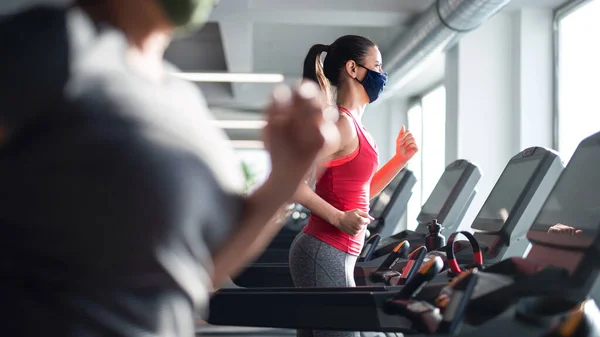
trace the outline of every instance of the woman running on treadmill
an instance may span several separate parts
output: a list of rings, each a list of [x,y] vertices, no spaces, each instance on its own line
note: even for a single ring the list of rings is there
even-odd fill
[[[375,142],[363,125],[361,119],[368,104],[376,101],[386,85],[387,75],[383,71],[381,54],[376,44],[362,36],[349,35],[338,38],[331,46],[318,44],[311,47],[304,61],[303,77],[318,83],[331,104],[336,104],[340,115],[337,124],[341,140],[338,147],[329,151],[324,173],[317,182],[314,192],[306,183],[300,186],[294,200],[311,210],[309,222],[291,245],[289,259],[292,278],[297,287],[355,287],[354,267],[363,246],[366,228],[372,219],[368,213],[369,200],[380,193],[418,150],[412,134],[402,126],[396,141],[396,152],[393,158],[378,170],[378,154]],[[355,332],[309,331],[299,331],[298,336],[355,336]],[[320,56],[326,53],[323,64]]]

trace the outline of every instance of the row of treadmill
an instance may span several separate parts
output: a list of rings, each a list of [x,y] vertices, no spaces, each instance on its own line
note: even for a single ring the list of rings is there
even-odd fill
[[[472,201],[482,174],[477,166],[466,160],[458,160],[448,165],[420,212],[415,231],[397,229],[416,180],[410,171],[404,169],[371,204],[371,215],[377,219],[368,226],[371,233],[355,269],[356,288],[294,288],[287,263],[289,246],[299,228],[283,230],[261,257],[233,281],[234,286],[216,291],[212,296],[208,321],[213,326],[377,332],[393,335],[528,336],[600,336],[600,312],[592,298],[600,264],[600,132],[582,141],[566,167],[556,152],[540,147],[528,148],[511,158],[468,230],[458,228]],[[212,335],[209,326],[199,326],[198,331],[204,335]],[[269,330],[264,330],[254,335],[267,335]]]

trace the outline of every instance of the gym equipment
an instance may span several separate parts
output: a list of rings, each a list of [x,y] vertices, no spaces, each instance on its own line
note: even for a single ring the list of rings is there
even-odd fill
[[[367,261],[371,260],[373,254],[375,250],[381,239],[381,237],[379,234],[376,234],[372,235],[366,240],[362,251],[361,254],[357,260],[358,263]]]
[[[463,316],[463,332],[458,336],[540,336],[558,331],[547,323],[567,314],[585,299],[598,276],[600,267],[600,191],[594,183],[600,181],[600,132],[581,142],[572,158],[548,196],[527,235],[533,246],[525,258],[515,257],[505,260],[477,273],[475,286]],[[401,287],[359,287],[355,288],[258,289],[222,290],[212,296],[209,320],[211,324],[350,331],[372,331],[414,333],[427,331],[413,318],[398,314],[399,310],[390,310],[389,305],[400,293]],[[421,291],[406,297],[407,290],[402,291],[404,298],[411,297],[414,301],[406,304],[402,309],[431,308],[443,294],[443,288],[450,288],[448,304],[454,301],[452,297],[463,294],[467,291],[457,286],[471,273],[460,274],[450,285],[430,284],[418,287]],[[570,332],[561,335],[573,336],[575,331],[597,331],[598,321],[582,319],[573,324]],[[598,318],[597,308],[587,302],[587,315],[591,318]],[[254,310],[256,303],[261,303],[261,312]],[[448,305],[442,305],[441,312],[451,309]],[[437,311],[429,310],[434,318]],[[436,256],[432,260],[441,260]]]
[[[371,235],[378,234],[384,237],[391,235],[395,230],[400,220],[406,211],[407,204],[412,194],[412,188],[416,183],[416,179],[412,171],[403,168],[383,190],[380,194],[371,200],[370,205],[370,214],[375,220],[371,222],[367,228]],[[297,235],[308,222],[309,210],[299,205],[297,209],[299,220],[295,221],[292,218],[287,225],[280,231],[260,257],[254,263],[254,265],[265,263],[288,263],[289,251],[291,244]],[[249,276],[243,274],[238,277],[237,282],[244,283]],[[253,271],[248,271],[251,275]]]
[[[421,211],[417,218],[418,225],[415,231],[405,230],[382,240],[373,255],[375,258],[389,254],[396,245],[401,241],[408,240],[413,247],[417,247],[424,243],[425,236],[429,234],[428,225],[435,220],[440,222],[444,227],[444,233],[450,234],[457,229],[464,215],[476,193],[475,188],[481,177],[481,173],[478,167],[466,160],[456,160],[448,165],[428,199],[422,207]]]
[[[539,147],[532,147],[522,151],[511,158],[474,221],[471,227],[475,232],[471,241],[477,241],[481,248],[481,259],[475,259],[472,253],[472,247],[470,241],[457,241],[454,245],[456,254],[456,270],[460,270],[460,265],[466,265],[470,267],[494,264],[505,257],[524,256],[529,243],[525,237],[528,228],[547,197],[564,167],[560,157],[554,151]],[[447,261],[446,247],[439,247],[444,240],[443,236],[439,235],[440,225],[434,220],[427,226],[431,234],[425,237],[425,244],[429,246],[425,262],[435,256],[441,257],[445,262],[444,271],[450,267]],[[357,264],[357,269],[355,275],[357,285],[371,285],[374,283],[367,276],[374,271],[381,262],[380,258],[367,263]],[[457,274],[451,270],[447,273],[435,279],[435,283],[444,283],[449,282],[447,276],[453,277]],[[406,262],[399,262],[392,269],[399,271],[405,266]]]
[[[406,241],[402,241],[402,242],[398,244],[379,267],[379,268],[370,275],[372,281],[378,283],[386,283],[392,278],[396,276],[400,276],[399,272],[390,269],[402,258],[407,257],[408,252],[410,248],[410,244]]]
[[[446,244],[446,238],[441,234],[442,226],[438,222],[436,218],[428,226],[429,234],[425,238],[425,244],[428,250],[432,251],[444,247]]]
[[[394,265],[401,259],[406,257],[407,254],[410,249],[410,244],[406,241],[402,241],[387,257],[377,270],[370,274],[370,281],[376,284],[395,285],[404,285],[411,279],[423,263],[427,252],[426,246],[421,246],[414,250],[407,256],[408,260],[400,271],[393,270]]]
[[[417,181],[412,171],[405,168],[399,172],[393,180],[384,188],[380,194],[371,200],[370,205],[370,214],[375,220],[370,223],[367,228],[372,233],[376,233],[385,238],[396,232],[400,220],[406,212],[408,202],[412,194],[412,190]]]
[[[469,232],[465,231],[460,231],[452,234],[449,239],[446,247],[446,251],[447,263],[452,274],[457,275],[463,273],[463,271],[456,260],[455,253],[455,243],[457,235],[461,235],[467,238],[473,253],[473,264],[471,267],[483,268],[483,258],[479,243],[478,242],[474,235]]]
[[[498,262],[506,257],[523,256],[530,245],[526,237],[529,226],[542,207],[545,201],[564,169],[564,165],[560,157],[555,151],[541,147],[532,147],[524,150],[511,159],[475,219],[471,227],[474,231],[474,235],[482,248],[486,263],[491,264]],[[460,262],[460,252],[457,257]]]
[[[475,289],[477,282],[477,269],[475,269],[457,283],[443,316],[442,320],[436,329],[429,328],[425,331],[437,332],[443,334],[454,334],[462,323],[463,318],[468,304]],[[418,329],[422,331],[425,329]]]
[[[456,257],[449,273],[450,278],[455,276],[461,265],[481,264],[486,265],[494,264],[507,257],[524,256],[530,245],[526,238],[527,230],[542,206],[563,170],[564,166],[558,154],[552,150],[541,147],[530,147],[511,158],[472,224],[474,238],[467,241],[457,241],[453,243],[453,252]],[[426,260],[434,256],[440,256],[445,261],[446,269],[451,267],[446,261],[449,248],[444,247],[429,252]],[[481,259],[475,258],[471,252],[473,248],[473,241],[477,242],[482,254]],[[438,282],[447,282],[442,276]]]
[[[394,284],[399,285],[405,285],[407,281],[411,279],[414,273],[420,268],[424,261],[425,257],[427,253],[427,250],[425,246],[421,246],[409,254],[408,261],[401,274],[399,280]]]

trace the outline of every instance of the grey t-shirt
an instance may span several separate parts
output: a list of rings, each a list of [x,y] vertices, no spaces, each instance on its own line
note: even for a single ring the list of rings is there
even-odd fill
[[[244,185],[241,169],[222,132],[213,126],[212,118],[200,93],[194,84],[173,78],[156,85],[131,69],[126,61],[127,40],[119,31],[106,25],[95,25],[81,10],[38,7],[0,20],[0,39],[3,43],[0,62],[0,125],[14,132],[7,142],[0,145],[0,260],[0,296],[4,308],[2,330],[7,336],[192,336],[194,332],[194,309],[206,313],[212,266],[211,253],[237,225],[243,203],[239,193]]]

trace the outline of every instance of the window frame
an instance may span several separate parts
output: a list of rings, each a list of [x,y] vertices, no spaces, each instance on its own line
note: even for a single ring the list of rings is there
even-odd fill
[[[411,128],[408,122],[409,120],[408,113],[414,108],[419,108],[421,117],[420,126],[420,130],[419,130],[421,137],[423,134],[423,127],[422,108],[423,110],[422,101],[422,96],[414,96],[409,99],[408,107],[406,111],[407,116],[406,121],[407,119],[407,126],[410,130]],[[417,180],[416,186],[417,184],[422,192],[423,187],[421,178]],[[421,157],[421,162],[419,167],[421,172],[418,173],[420,178],[422,174],[422,154],[417,154]],[[423,141],[420,139],[416,141]],[[421,145],[418,143],[416,144],[419,146]],[[418,201],[421,203],[423,200]],[[421,198],[422,200],[422,195]]]
[[[560,29],[560,21],[578,9],[595,0],[572,0],[555,9],[554,13],[553,22],[553,92],[553,140],[552,142],[553,148],[559,150],[560,136],[560,73],[561,69],[560,58],[560,47],[561,43],[560,38],[561,34]]]
[[[421,151],[414,156],[419,156],[420,162],[418,166],[419,172],[412,171],[417,180],[413,189],[418,189],[418,193],[414,192],[408,202],[406,213],[406,226],[405,228],[413,230],[416,228],[415,222],[423,203],[423,198],[422,193],[423,189],[422,174],[422,158]],[[409,113],[414,109],[418,109],[420,117],[419,126],[420,126],[419,133],[422,137],[423,131],[422,102],[421,96],[413,96],[408,99],[406,111],[406,126],[412,131],[415,125],[411,126]],[[417,214],[412,214],[413,209],[412,208],[417,196],[414,194],[418,194],[418,203],[419,207],[414,210]],[[412,169],[410,160],[406,168]],[[415,139],[419,146],[422,139]]]
[[[424,135],[423,104],[423,98],[427,96],[437,90],[443,87],[445,88],[446,86],[444,81],[437,81],[423,90],[419,93],[409,98],[406,110],[406,119],[408,128],[411,129],[413,128],[407,123],[409,119],[408,114],[410,110],[416,107],[419,107],[421,114],[421,120],[420,124],[421,128],[420,133],[422,137]],[[419,167],[421,172],[417,173],[419,178],[414,188],[418,188],[420,191],[420,198],[419,202],[420,208],[429,196],[424,194],[423,173],[423,158],[421,153],[420,156],[421,162]],[[417,219],[411,219],[407,218],[407,221],[416,220]],[[445,112],[447,118],[447,108]],[[418,143],[419,147],[423,145]],[[409,212],[407,209],[407,216]],[[407,222],[407,228],[409,227]]]

